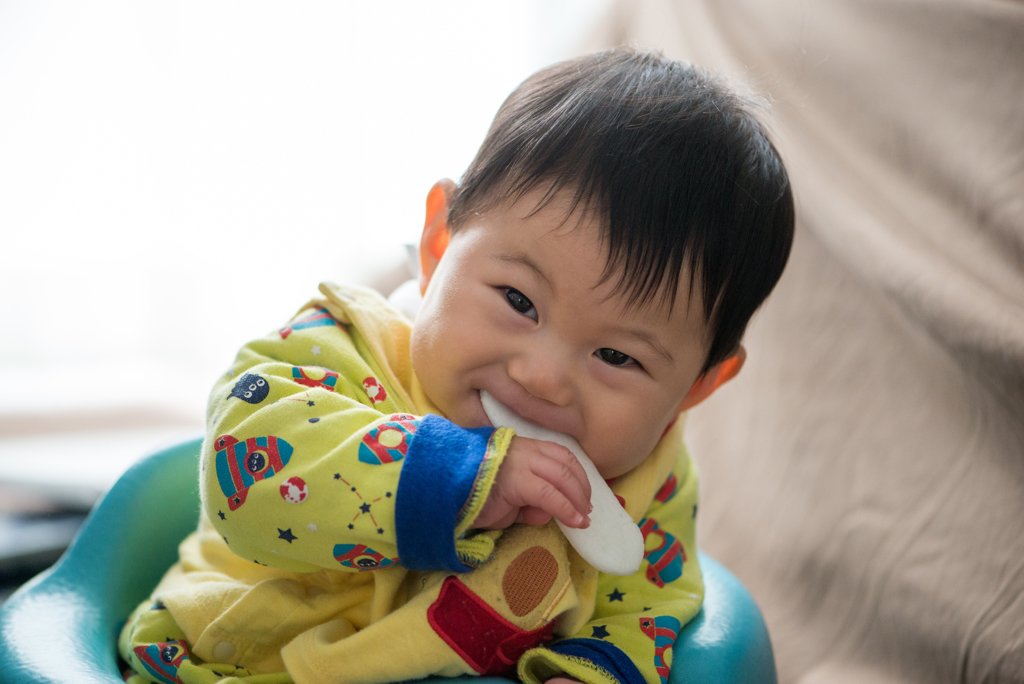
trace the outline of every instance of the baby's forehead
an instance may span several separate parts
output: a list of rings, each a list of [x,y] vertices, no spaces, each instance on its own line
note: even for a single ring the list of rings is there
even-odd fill
[[[678,306],[703,310],[701,280],[693,276],[690,259],[656,255],[657,245],[637,241],[640,249],[615,243],[610,234],[610,219],[607,204],[573,186],[555,188],[549,184],[538,183],[518,194],[508,189],[472,215],[465,224],[483,223],[496,230],[490,237],[499,239],[494,245],[497,259],[520,264],[537,271],[545,270],[535,262],[544,260],[543,249],[538,255],[538,238],[543,241],[553,238],[557,248],[570,248],[585,256],[590,264],[591,288],[602,295],[602,304],[621,310],[623,315],[671,317]]]

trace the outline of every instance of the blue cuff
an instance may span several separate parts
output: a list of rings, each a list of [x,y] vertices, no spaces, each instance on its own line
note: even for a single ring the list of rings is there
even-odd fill
[[[403,567],[410,570],[466,572],[474,568],[461,562],[456,555],[454,533],[457,515],[470,496],[494,428],[464,429],[439,416],[429,415],[420,421],[409,447],[402,466],[396,494],[395,523],[399,559]]]
[[[558,641],[548,646],[549,650],[564,655],[583,659],[589,661],[611,673],[621,684],[646,684],[644,678],[634,663],[617,647],[612,643],[598,639],[577,638]]]

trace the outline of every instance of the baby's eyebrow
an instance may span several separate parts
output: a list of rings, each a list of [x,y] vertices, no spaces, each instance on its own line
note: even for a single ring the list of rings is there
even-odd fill
[[[642,342],[648,345],[651,349],[664,358],[671,364],[674,364],[674,360],[669,350],[660,343],[655,336],[645,330],[629,328],[623,331],[636,338]]]
[[[546,283],[548,287],[554,289],[554,285],[543,271],[528,255],[520,253],[500,253],[493,256],[498,260],[527,267]]]

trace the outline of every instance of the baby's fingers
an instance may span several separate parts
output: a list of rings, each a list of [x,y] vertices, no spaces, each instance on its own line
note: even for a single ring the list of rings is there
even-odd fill
[[[541,442],[545,458],[536,460],[531,463],[533,473],[552,484],[569,500],[577,511],[587,516],[591,510],[591,486],[585,470],[576,457],[568,449],[549,442]]]
[[[589,502],[574,504],[560,488],[572,489],[565,480],[552,476],[551,473],[562,473],[560,469],[538,464],[532,478],[522,484],[522,497],[525,505],[544,511],[568,526],[576,528],[584,528],[589,526]],[[575,498],[580,499],[578,493]]]
[[[544,525],[551,520],[552,516],[542,509],[531,506],[525,506],[519,510],[518,516],[516,517],[515,522],[530,525]]]

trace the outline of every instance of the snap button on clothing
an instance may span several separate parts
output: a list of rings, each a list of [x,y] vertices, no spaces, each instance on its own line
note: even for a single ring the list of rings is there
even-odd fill
[[[216,661],[226,662],[231,659],[235,653],[235,648],[232,643],[225,641],[217,644],[213,650],[213,655]]]

